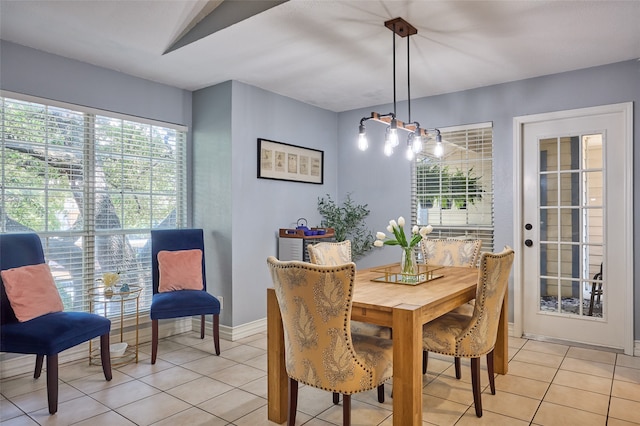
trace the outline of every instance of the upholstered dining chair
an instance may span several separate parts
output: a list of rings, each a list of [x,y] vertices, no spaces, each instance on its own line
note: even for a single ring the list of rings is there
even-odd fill
[[[153,296],[150,311],[150,315],[152,322],[152,350],[151,363],[155,364],[157,356],[159,327],[158,320],[191,316],[201,316],[201,340],[205,337],[205,315],[213,314],[213,337],[216,355],[220,355],[219,326],[220,303],[218,299],[206,291],[206,277],[203,229],[164,229],[166,230],[151,230],[151,243]]]
[[[467,240],[452,238],[446,239],[425,239],[421,240],[421,249],[425,264],[444,266],[471,267],[477,267],[479,257],[482,244],[482,240],[477,239],[473,240]],[[473,311],[474,300],[454,309],[454,312],[471,315]],[[457,379],[461,379],[461,369],[460,358],[455,358],[455,370]],[[423,351],[423,374],[426,374],[428,351]]]
[[[503,302],[514,257],[514,252],[510,247],[506,247],[501,253],[482,253],[480,261],[476,297],[476,301],[472,315],[468,315],[456,313],[448,313],[428,323],[423,326],[423,342],[424,350],[452,356],[470,358],[471,364],[471,376],[475,410],[477,417],[482,417],[482,407],[480,389],[480,357],[486,355],[491,393],[495,395],[495,389],[493,363],[493,353],[497,337],[498,324]]]
[[[452,266],[463,266],[476,267],[478,261],[482,244],[482,240],[477,239],[473,240],[468,240],[450,238],[446,239],[422,239],[421,246],[424,262],[431,265]]]
[[[350,322],[355,272],[355,263],[349,263],[336,266],[325,266],[296,261],[281,262],[271,255],[267,261],[281,313],[284,332],[285,366],[288,377],[288,426],[294,426],[297,408],[298,383],[343,395],[343,425],[350,425],[352,394],[377,388],[392,377],[393,368],[392,364],[393,350],[391,341],[373,336],[351,334]]]
[[[312,245],[307,245],[307,249],[311,263],[319,265],[328,265],[335,266],[352,262],[351,245],[351,240],[345,240],[341,242],[323,242]],[[391,329],[373,324],[357,321],[351,321],[351,331],[353,335],[360,334],[391,339]],[[384,403],[384,385],[380,385],[378,392],[378,402]],[[336,405],[339,401],[339,394],[334,393],[333,400]]]
[[[310,263],[321,265],[330,265],[334,266],[352,262],[351,245],[351,240],[345,240],[337,243],[329,242],[323,242],[312,245],[307,245],[307,249],[309,256]],[[356,321],[351,321],[351,327],[352,333],[371,335],[389,339],[391,338],[391,330],[387,327],[378,326],[373,324]]]
[[[110,381],[112,377],[109,343],[111,321],[101,316],[84,312],[64,312],[62,302],[45,259],[40,237],[34,233],[23,233],[19,234],[0,234],[0,344],[0,351],[4,352],[36,355],[34,378],[40,378],[45,355],[48,405],[49,413],[56,414],[58,406],[58,353],[100,336],[100,349],[102,368],[106,380]]]

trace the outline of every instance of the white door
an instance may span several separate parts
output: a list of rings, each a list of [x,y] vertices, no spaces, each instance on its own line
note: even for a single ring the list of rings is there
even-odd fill
[[[518,118],[515,123],[521,133],[519,152],[522,177],[520,199],[522,203],[517,222],[520,247],[518,277],[522,287],[514,293],[521,295],[523,336],[561,340],[620,349],[630,354],[633,346],[632,283],[632,176],[631,103]]]

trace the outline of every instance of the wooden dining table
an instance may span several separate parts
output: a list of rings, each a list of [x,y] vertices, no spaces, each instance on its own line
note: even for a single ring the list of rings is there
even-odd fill
[[[381,282],[381,266],[356,271],[351,319],[391,327],[393,339],[393,425],[422,425],[422,390],[423,386],[422,363],[422,325],[475,298],[478,275],[478,269],[465,267],[444,267],[435,272],[442,277],[416,285]],[[268,419],[281,424],[287,420],[287,393],[288,379],[285,368],[284,335],[281,316],[274,288],[267,288],[268,397]],[[507,374],[507,297],[505,293],[494,354],[494,372],[501,374]]]

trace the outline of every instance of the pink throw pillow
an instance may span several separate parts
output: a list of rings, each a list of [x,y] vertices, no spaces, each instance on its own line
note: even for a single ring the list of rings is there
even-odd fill
[[[160,251],[157,256],[159,267],[159,292],[166,292],[180,290],[203,290],[202,263],[202,250],[198,249],[190,250],[166,251]]]
[[[63,311],[64,307],[50,270],[49,266],[43,262],[43,264],[31,265],[0,271],[8,299],[18,321],[24,322],[48,313]]]

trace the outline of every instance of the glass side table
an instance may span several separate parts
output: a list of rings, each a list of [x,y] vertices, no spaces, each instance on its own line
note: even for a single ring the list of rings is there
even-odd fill
[[[119,315],[120,324],[119,327],[119,341],[111,341],[110,344],[112,366],[119,366],[134,362],[138,363],[139,327],[139,299],[143,288],[139,286],[130,286],[128,293],[115,290],[111,293],[105,293],[105,286],[97,286],[91,288],[87,291],[89,302],[89,306],[90,312],[107,317],[113,317]],[[135,304],[135,344],[129,344],[124,341],[124,319],[125,307],[133,305],[131,304]],[[99,346],[95,349],[91,339],[89,342],[89,361],[90,365],[101,365],[100,350]],[[126,347],[123,352],[121,347],[126,345]]]

